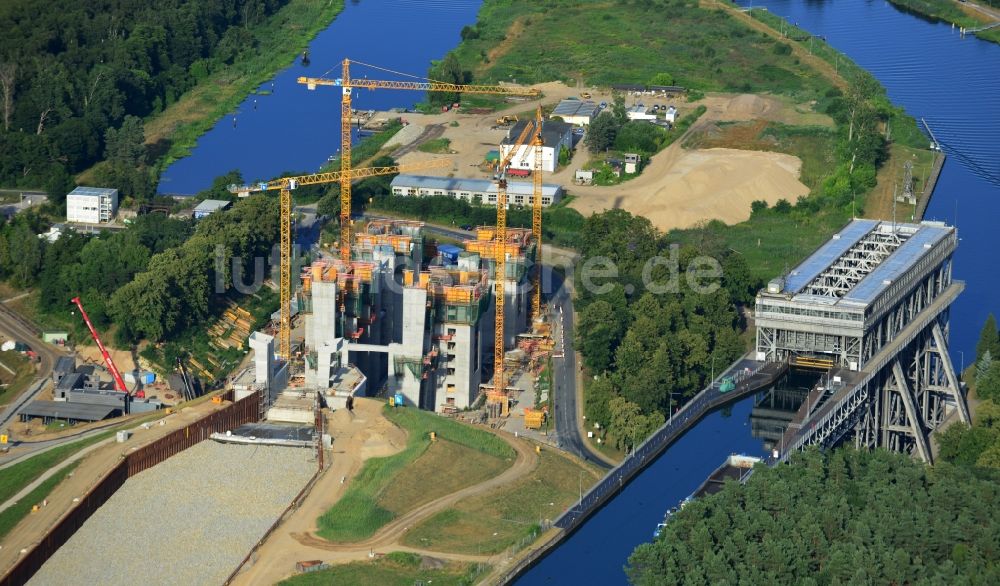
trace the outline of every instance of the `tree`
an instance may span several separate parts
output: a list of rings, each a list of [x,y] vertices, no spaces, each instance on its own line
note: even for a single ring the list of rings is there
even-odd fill
[[[603,112],[590,123],[585,139],[585,142],[592,153],[596,153],[604,151],[614,145],[619,129],[621,125],[616,117],[612,114],[608,112]]]
[[[3,122],[5,131],[10,130],[10,123],[14,108],[14,97],[16,84],[17,62],[2,62],[0,65],[0,90],[3,94]]]
[[[649,81],[649,85],[654,86],[671,86],[674,84],[674,80],[673,76],[668,73],[661,72],[653,76]]]
[[[1000,332],[998,332],[997,323],[994,316],[991,312],[987,318],[981,331],[979,339],[977,343],[976,350],[977,361],[984,356],[988,350],[993,357],[1000,357]]]
[[[582,353],[586,367],[595,372],[602,372],[610,366],[614,350],[617,346],[621,335],[613,308],[607,301],[599,300],[590,304],[581,312],[577,329],[576,348]]]
[[[23,220],[13,225],[7,236],[7,247],[10,265],[9,271],[14,284],[20,287],[26,287],[35,283],[42,259],[42,246],[38,237]]]
[[[447,83],[460,85],[469,83],[471,77],[471,73],[463,69],[461,64],[454,52],[449,52],[444,59],[434,65],[431,69],[430,76],[435,80]],[[460,94],[448,92],[429,92],[431,103],[436,105],[449,104],[460,101]]]

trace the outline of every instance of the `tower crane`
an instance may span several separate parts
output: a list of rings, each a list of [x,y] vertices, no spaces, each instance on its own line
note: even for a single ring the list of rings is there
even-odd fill
[[[105,347],[85,310],[79,297],[75,297],[70,301],[78,307],[92,337],[96,343],[107,367],[114,380],[115,390],[128,394],[128,390],[122,377],[110,354]],[[145,398],[145,394],[142,390],[138,390],[135,396],[138,398]]]
[[[540,136],[541,124],[537,122],[527,123],[507,154],[498,164],[497,184],[498,188],[495,245],[495,313],[494,388],[489,397],[491,403],[501,402],[501,414],[504,418],[509,415],[509,404],[506,391],[505,354],[505,337],[504,333],[505,321],[505,296],[507,228],[506,223],[507,190],[506,171],[511,161],[522,146],[528,143],[529,138],[532,134],[536,137]]]
[[[542,244],[542,164],[543,142],[541,131],[543,123],[541,106],[539,105],[536,112],[536,132],[532,142],[535,158],[533,181],[532,224],[532,232],[536,245],[536,257],[533,269],[532,309],[531,314],[531,319],[538,319],[541,314],[541,282]]]
[[[240,186],[235,184],[228,186],[229,191],[243,197],[256,193],[280,189],[280,280],[279,289],[280,303],[279,356],[285,360],[289,360],[291,356],[291,314],[290,310],[291,292],[291,234],[292,230],[291,211],[291,191],[300,186],[340,182],[342,186],[351,184],[352,180],[370,177],[387,175],[403,172],[451,166],[451,161],[447,159],[434,159],[405,165],[378,167],[367,167],[337,171],[279,178],[254,184]]]
[[[344,59],[342,63],[342,77],[335,79],[316,77],[299,77],[296,82],[306,85],[309,90],[314,90],[319,86],[332,86],[341,88],[341,173],[348,175],[351,169],[351,119],[352,111],[351,104],[353,88],[409,90],[443,92],[509,95],[532,96],[539,96],[540,92],[536,89],[515,87],[503,85],[473,85],[448,83],[431,80],[423,81],[386,81],[351,77],[350,68],[351,63],[372,68],[399,75],[413,76],[361,62]],[[341,182],[341,257],[347,263],[350,259],[351,203],[351,182]]]

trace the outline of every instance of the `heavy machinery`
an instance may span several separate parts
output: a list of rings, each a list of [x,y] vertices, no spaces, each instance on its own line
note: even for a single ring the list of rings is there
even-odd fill
[[[386,81],[351,77],[350,68],[351,63],[406,77],[415,76],[360,62],[344,59],[342,63],[342,77],[334,79],[318,77],[299,77],[296,82],[306,85],[309,90],[314,90],[319,86],[332,86],[341,88],[341,171],[344,176],[350,176],[352,140],[351,131],[352,94],[353,88],[411,90],[441,92],[529,96],[536,97],[540,95],[539,90],[503,85],[469,85],[448,83],[431,80],[423,81]],[[341,188],[341,257],[346,262],[350,262],[350,249],[351,185],[349,181],[340,182]]]
[[[128,390],[122,377],[110,354],[105,347],[85,310],[79,297],[75,297],[70,301],[77,306],[90,332],[100,351],[106,366],[114,380],[115,390],[128,394]],[[135,393],[135,397],[140,399],[145,398],[144,392],[140,389]]]
[[[251,194],[273,190],[280,190],[280,281],[279,285],[280,311],[279,343],[278,354],[283,360],[289,360],[291,356],[291,314],[290,310],[291,294],[291,234],[292,230],[291,191],[300,186],[341,182],[341,186],[350,184],[352,180],[375,176],[379,176],[411,171],[451,166],[451,161],[446,159],[433,159],[427,161],[405,165],[348,169],[346,175],[343,170],[298,176],[285,177],[249,185],[240,186],[233,184],[228,187],[229,191],[241,197],[246,197]],[[348,216],[347,226],[351,221]]]
[[[517,115],[504,115],[496,118],[496,123],[498,126],[502,126],[516,123],[520,120]]]

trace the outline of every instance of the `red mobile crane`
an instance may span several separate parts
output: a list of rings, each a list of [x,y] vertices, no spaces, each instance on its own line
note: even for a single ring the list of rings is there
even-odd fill
[[[75,297],[70,301],[78,307],[87,326],[92,336],[99,348],[105,363],[114,380],[116,390],[122,392],[129,393],[123,379],[111,356],[103,344],[97,332],[83,307],[79,297]],[[140,399],[145,398],[144,391],[138,390],[135,396]]]

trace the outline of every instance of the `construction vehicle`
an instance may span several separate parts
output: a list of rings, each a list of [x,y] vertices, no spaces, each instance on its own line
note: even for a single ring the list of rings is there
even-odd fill
[[[732,377],[726,377],[721,380],[719,388],[719,393],[726,393],[730,392],[734,390],[736,386],[734,381]]]
[[[253,193],[263,192],[271,190],[280,190],[280,281],[279,285],[280,311],[279,342],[278,355],[285,360],[291,360],[291,333],[291,248],[292,236],[291,191],[300,186],[341,182],[342,188],[357,179],[433,168],[450,166],[452,161],[445,159],[434,159],[429,161],[397,166],[357,168],[337,171],[287,177],[241,186],[234,184],[228,186],[229,191],[241,197],[246,197]],[[345,177],[350,179],[342,181]]]
[[[591,98],[591,94],[588,92],[583,92],[582,94],[581,92],[581,97],[586,100]]]
[[[503,126],[513,124],[519,122],[519,117],[516,115],[504,115],[496,118],[496,125]]]
[[[105,347],[85,310],[79,297],[75,297],[70,301],[78,307],[85,322],[101,353],[103,360],[114,380],[115,390],[129,394],[128,390],[119,370],[115,364],[110,354]],[[140,399],[145,398],[145,393],[140,389],[135,393],[135,397]]]
[[[363,78],[352,78],[350,72],[350,59],[344,59],[342,63],[342,77],[334,79],[306,77],[297,78],[298,83],[306,85],[308,90],[314,90],[319,86],[341,87],[341,174],[346,177],[351,177],[351,158],[352,146],[351,123],[352,94],[354,88],[381,89],[395,89],[440,92],[512,95],[539,97],[539,90],[505,85],[468,85],[447,83],[430,80],[424,81],[388,81]],[[351,228],[351,181],[341,181],[341,257],[344,262],[350,262]],[[388,73],[410,77],[415,76],[356,61],[355,64],[380,70]]]

